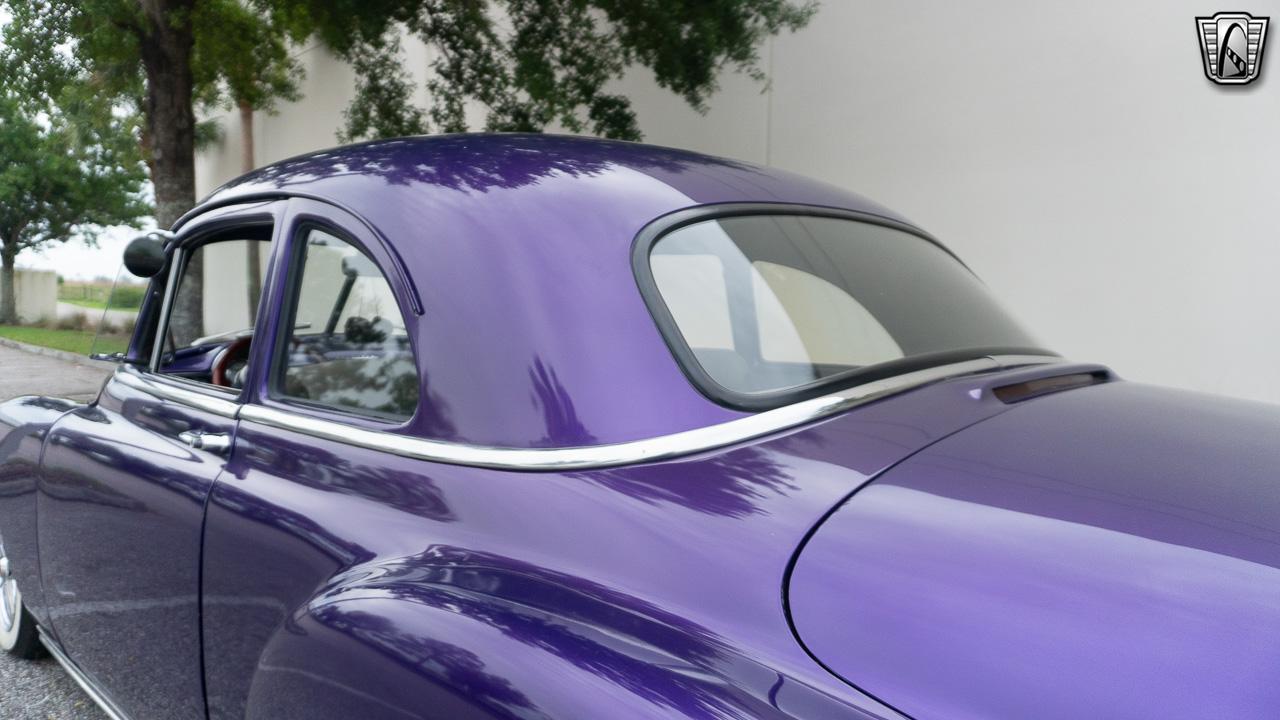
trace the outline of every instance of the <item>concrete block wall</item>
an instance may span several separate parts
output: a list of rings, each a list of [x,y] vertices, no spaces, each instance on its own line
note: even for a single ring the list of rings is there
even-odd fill
[[[52,270],[41,270],[19,269],[15,271],[16,309],[20,321],[31,323],[55,318],[57,310],[57,273]]]

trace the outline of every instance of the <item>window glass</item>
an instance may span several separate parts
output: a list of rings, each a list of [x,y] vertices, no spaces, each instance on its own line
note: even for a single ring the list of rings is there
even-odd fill
[[[223,239],[203,244],[184,253],[166,328],[161,340],[160,372],[214,385],[236,388],[242,387],[248,364],[259,302],[269,260],[269,228],[258,232],[263,238]]]
[[[984,286],[948,253],[925,239],[897,229],[844,219],[792,215],[732,217],[700,222],[674,230],[658,240],[650,252],[650,267],[655,285],[694,361],[719,388],[741,395],[761,395],[797,388],[891,361],[952,351],[974,351],[976,357],[998,349],[1026,351],[1036,345],[988,295]]]
[[[733,343],[729,308],[722,263],[713,255],[664,256],[657,255],[652,258],[652,270],[669,302],[672,311],[687,340],[691,345],[702,348],[733,349]]]
[[[760,326],[760,355],[764,361],[829,365],[862,366],[904,357],[904,353],[881,323],[854,297],[830,282],[808,272],[782,264],[756,261],[753,265],[753,296]]]
[[[134,276],[122,263],[109,287],[99,279],[88,282],[58,282],[58,302],[67,302],[87,308],[100,302],[104,307],[99,311],[86,309],[79,317],[71,316],[71,322],[89,325],[96,316],[97,324],[92,328],[96,334],[89,354],[92,358],[100,355],[115,359],[123,359],[128,350],[142,304],[152,290],[148,281]],[[63,326],[63,318],[60,318],[59,326]]]
[[[371,259],[354,246],[331,234],[311,229],[304,244],[298,283],[294,290],[292,329],[278,380],[279,392],[285,397],[344,410],[406,420],[416,409],[419,394],[418,375],[403,319],[388,281]]]

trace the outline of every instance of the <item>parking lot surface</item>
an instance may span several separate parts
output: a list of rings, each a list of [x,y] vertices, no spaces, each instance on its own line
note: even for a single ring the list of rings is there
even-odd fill
[[[17,660],[6,653],[0,653],[0,718],[7,720],[107,720],[106,716],[53,659],[47,658],[36,661]]]
[[[50,395],[86,401],[95,397],[109,373],[113,370],[114,366],[104,363],[91,363],[87,359],[82,363],[71,362],[58,356],[23,350],[5,343],[0,343],[0,401],[22,395]]]

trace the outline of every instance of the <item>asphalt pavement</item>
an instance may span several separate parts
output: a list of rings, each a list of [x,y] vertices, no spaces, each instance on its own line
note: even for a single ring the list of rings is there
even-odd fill
[[[35,661],[18,660],[0,651],[0,717],[4,720],[107,720],[106,716],[52,658]],[[0,344],[0,401],[19,395],[53,395],[83,400],[94,398],[112,367],[108,365],[71,362],[61,356],[31,352]]]
[[[0,653],[0,718],[7,720],[107,720],[106,716],[52,658],[46,658],[36,661],[18,660],[5,653]]]
[[[114,369],[114,365],[89,361],[73,362],[68,360],[69,354],[40,348],[18,349],[9,341],[0,339],[0,402],[19,395],[49,395],[87,401],[96,397],[106,378]]]

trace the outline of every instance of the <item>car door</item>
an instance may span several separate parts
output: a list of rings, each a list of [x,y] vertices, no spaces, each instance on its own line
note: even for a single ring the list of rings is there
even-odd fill
[[[331,427],[395,430],[416,413],[420,379],[407,326],[416,304],[393,259],[374,234],[346,212],[314,200],[292,199],[281,233],[279,285],[263,318],[264,342],[259,346],[233,457],[210,497],[205,527],[203,592],[206,682],[210,719],[351,718],[417,717],[421,696],[409,703],[374,688],[395,683],[386,676],[370,684],[370,677],[384,674],[385,662],[346,653],[347,647],[313,647],[309,662],[285,657],[293,647],[290,638],[310,638],[305,616],[310,598],[331,578],[374,552],[358,535],[378,531],[382,523],[448,521],[448,511],[427,479],[395,469],[395,458],[272,426],[272,413],[296,419],[315,419]],[[336,657],[342,668],[315,671]],[[360,512],[361,521],[337,522]]]
[[[163,303],[151,299],[137,331],[131,357],[106,384],[98,401],[59,420],[48,438],[37,504],[42,581],[56,645],[118,710],[133,718],[204,718],[206,714],[201,663],[199,580],[204,506],[216,479],[223,471],[234,439],[242,389],[237,388],[257,320],[257,300],[265,286],[277,203],[209,212],[186,227],[176,239],[164,278],[152,279],[157,294],[163,281]]]

